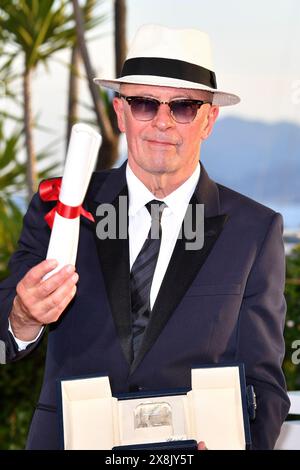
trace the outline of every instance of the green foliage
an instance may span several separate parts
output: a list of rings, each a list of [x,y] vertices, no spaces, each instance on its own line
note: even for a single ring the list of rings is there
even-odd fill
[[[17,91],[19,82],[24,70],[35,69],[40,62],[46,65],[56,51],[73,46],[76,41],[75,24],[70,0],[0,0],[0,98],[12,99],[21,109],[24,105]],[[0,107],[0,276],[0,280],[7,276],[7,264],[11,254],[15,251],[22,224],[22,211],[26,180],[26,165],[19,161],[20,150],[24,148],[24,119],[18,110],[15,116],[8,112],[5,106]],[[34,407],[36,403],[41,385],[45,356],[46,338],[34,353],[18,362],[0,367],[0,449],[23,449]],[[83,7],[84,25],[86,31],[90,31],[106,19],[106,15],[95,15],[94,10],[104,3],[103,0],[86,0]],[[52,153],[48,145],[47,151],[38,153],[37,161],[43,164],[39,168],[39,179],[51,176],[57,166],[53,161],[49,163],[48,157]],[[14,122],[18,127],[9,137],[5,136],[3,122],[4,118]],[[41,130],[41,123],[34,125]]]
[[[6,138],[3,131],[3,122],[0,121],[0,192],[1,196],[0,201],[0,280],[7,276],[7,263],[17,244],[17,240],[20,232],[22,221],[22,213],[13,196],[25,186],[25,165],[18,162],[16,157],[20,144],[20,132],[14,132],[10,137]]]
[[[41,62],[46,63],[49,58],[56,52],[71,46],[76,42],[76,36],[74,18],[70,0],[1,0],[0,11],[0,42],[9,44],[9,52],[5,51],[9,60],[16,58],[11,52],[22,52],[25,56],[25,64],[28,69],[34,68]],[[103,2],[102,0],[86,0],[83,9],[84,25],[86,31],[92,30],[106,19],[107,15],[94,15],[93,13],[96,7],[98,8]]]
[[[1,195],[11,196],[19,190],[23,188],[25,184],[25,176],[26,166],[18,162],[16,158],[21,146],[21,131],[15,131],[8,137],[5,136],[4,131],[4,123],[0,118],[0,187]]]
[[[5,365],[0,365],[0,393],[2,406],[0,408],[0,450],[7,449],[11,450],[24,448],[35,404],[37,403],[42,380],[44,366],[46,345],[46,338],[43,338],[42,342],[34,353],[18,362]]]
[[[6,277],[8,273],[7,265],[10,257],[16,246],[20,231],[22,223],[22,214],[20,210],[16,204],[10,198],[4,199],[1,198],[0,201],[0,281]]]
[[[0,280],[4,278],[8,275],[7,265],[11,254],[15,251],[21,229],[23,216],[21,208],[24,196],[26,165],[18,161],[18,154],[23,144],[23,137],[21,131],[14,131],[10,136],[6,137],[4,133],[4,126],[0,116],[0,219]],[[39,173],[39,179],[45,178],[51,175],[53,171],[57,168],[57,163],[49,163],[49,161]],[[38,162],[42,164],[49,156],[49,151],[40,153],[37,158]]]
[[[10,44],[25,54],[26,60],[26,68],[30,68],[34,67],[40,62],[45,62],[53,53],[70,45],[74,40],[75,35],[71,14],[66,14],[66,6],[68,2],[65,0],[10,0],[1,2],[0,15],[0,28],[2,31],[3,40],[10,41]]]
[[[45,338],[41,347],[33,354],[19,362],[12,364],[0,366],[0,395],[1,399],[0,416],[0,449],[20,449],[24,447],[32,414],[41,385],[45,352]],[[7,263],[12,253],[16,250],[18,238],[21,230],[23,213],[20,207],[20,203],[25,185],[25,177],[26,165],[18,162],[17,155],[23,144],[23,137],[20,131],[14,131],[9,137],[5,136],[3,123],[0,119],[0,252],[0,280],[8,276]],[[48,163],[39,175],[40,178],[46,177],[56,168],[56,164]],[[49,156],[48,152],[42,152],[37,159],[41,162]],[[16,203],[18,194],[19,196],[19,204]]]
[[[287,382],[288,388],[291,390],[300,389],[300,364],[296,364],[292,354],[296,352],[295,345],[295,341],[300,341],[300,244],[292,251],[291,255],[287,257],[287,278],[285,294],[287,303],[287,312],[285,332],[286,353],[283,366]],[[299,342],[297,348],[299,351]],[[298,359],[300,356],[298,353]]]

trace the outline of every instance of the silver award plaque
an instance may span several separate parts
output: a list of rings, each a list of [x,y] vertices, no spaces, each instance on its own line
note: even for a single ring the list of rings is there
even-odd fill
[[[134,410],[134,425],[135,429],[151,427],[164,426],[172,426],[172,410],[171,405],[167,402],[145,402],[147,403],[142,403],[136,406]]]

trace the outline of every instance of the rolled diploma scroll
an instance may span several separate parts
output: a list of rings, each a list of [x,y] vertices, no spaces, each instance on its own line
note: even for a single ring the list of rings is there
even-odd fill
[[[62,203],[68,206],[78,206],[82,204],[94,169],[99,149],[102,140],[101,135],[85,124],[75,124],[72,129],[61,187],[59,199]],[[63,267],[68,264],[75,264],[77,252],[79,236],[80,216],[70,219],[63,217],[56,212],[53,225],[47,253],[47,259],[56,259],[58,262],[58,266],[43,278],[46,279]]]

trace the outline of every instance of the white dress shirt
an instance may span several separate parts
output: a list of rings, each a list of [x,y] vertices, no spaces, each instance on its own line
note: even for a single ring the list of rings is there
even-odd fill
[[[200,174],[200,165],[198,164],[192,175],[178,188],[163,199],[155,197],[148,189],[134,174],[127,163],[126,171],[129,199],[129,244],[130,270],[141,249],[151,227],[151,217],[145,205],[150,201],[154,199],[165,202],[167,206],[163,211],[161,220],[162,236],[160,250],[152,282],[150,294],[150,306],[153,307],[173,251],[190,200],[195,190]]]
[[[189,202],[194,192],[200,176],[200,167],[199,163],[191,176],[178,188],[163,199],[155,197],[148,189],[135,175],[127,163],[126,172],[126,176],[129,198],[129,244],[130,270],[143,245],[151,226],[151,217],[145,206],[147,203],[154,199],[165,202],[166,206],[163,212],[161,220],[162,236],[160,250],[152,282],[150,294],[150,306],[153,307],[176,243]],[[24,350],[30,344],[36,341],[42,332],[43,328],[33,341],[22,341],[16,338],[12,330],[9,321],[9,330],[13,336],[17,344],[20,351]]]
[[[24,341],[17,338],[16,337],[13,332],[11,326],[10,320],[8,320],[9,329],[8,327],[8,329],[12,335],[14,339],[17,344],[19,352],[20,351],[25,350],[27,346],[33,343],[38,340],[44,329],[44,327],[42,327],[35,339],[30,341]]]

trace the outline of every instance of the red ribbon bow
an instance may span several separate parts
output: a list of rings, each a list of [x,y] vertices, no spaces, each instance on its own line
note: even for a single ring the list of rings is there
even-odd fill
[[[59,200],[59,196],[61,188],[61,184],[62,178],[53,178],[41,182],[39,188],[39,194],[42,200],[46,202],[49,201],[57,201],[56,206],[51,209],[45,216],[44,218],[51,229],[54,222],[54,217],[56,212],[61,216],[68,219],[73,219],[78,217],[81,215],[94,222],[94,218],[92,214],[84,209],[81,205],[77,206],[69,206],[64,204]]]

